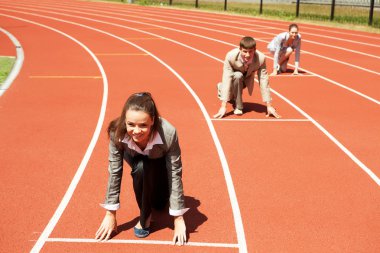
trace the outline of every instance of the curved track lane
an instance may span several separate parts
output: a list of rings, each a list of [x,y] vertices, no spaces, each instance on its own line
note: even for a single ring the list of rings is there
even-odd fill
[[[101,98],[101,80],[96,66],[81,48],[73,42],[59,34],[22,20],[6,17],[1,13],[1,23],[19,39],[25,51],[25,59],[22,70],[12,86],[1,99],[1,157],[2,199],[6,205],[2,210],[9,210],[5,215],[12,218],[6,220],[2,246],[12,251],[17,244],[17,251],[28,251],[53,214],[71,180],[86,149],[92,134],[99,110],[99,102]],[[91,94],[87,94],[82,91],[92,89]]]

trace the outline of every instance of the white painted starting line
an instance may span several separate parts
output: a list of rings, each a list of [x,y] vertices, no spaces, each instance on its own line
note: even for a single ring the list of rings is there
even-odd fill
[[[94,239],[68,238],[49,238],[45,241],[50,242],[58,242],[79,243],[100,243],[121,244],[139,244],[160,245],[173,245],[172,241],[147,240],[129,240],[113,239],[103,242],[98,242],[98,241]],[[233,248],[239,248],[239,244],[225,243],[218,243],[196,242],[188,242],[187,241],[186,246],[207,247]]]

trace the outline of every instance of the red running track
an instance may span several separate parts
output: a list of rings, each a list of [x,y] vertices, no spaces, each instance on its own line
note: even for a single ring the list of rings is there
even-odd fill
[[[266,53],[266,45],[275,34],[286,30],[288,23],[238,16],[131,5],[75,1],[37,1],[27,0],[15,2],[0,0],[0,20],[2,27],[19,39],[25,54],[24,64],[17,79],[0,99],[1,192],[3,217],[1,244],[6,252],[74,252],[207,252],[378,252],[380,248],[379,177],[380,172],[379,99],[380,35],[304,24],[299,24],[303,39],[301,63],[304,74],[296,77],[287,74],[271,78],[273,102],[284,119],[265,118],[265,110],[257,86],[252,97],[245,95],[245,114],[240,117],[229,115],[222,120],[210,119],[219,107],[215,85],[221,77],[223,59],[226,52],[236,46],[241,36],[250,35],[256,38],[259,50]],[[147,90],[154,95],[162,115],[177,127],[183,153],[186,204],[192,209],[185,215],[190,244],[181,248],[169,245],[172,235],[172,221],[167,213],[155,213],[154,232],[146,239],[136,241],[131,230],[137,219],[137,207],[134,203],[130,178],[125,175],[118,219],[121,232],[108,243],[96,243],[92,239],[105,211],[98,205],[103,200],[107,177],[107,139],[105,131],[108,122],[116,116],[129,93]],[[0,36],[1,44],[10,46],[6,36]],[[272,58],[268,55],[268,67],[271,72]]]

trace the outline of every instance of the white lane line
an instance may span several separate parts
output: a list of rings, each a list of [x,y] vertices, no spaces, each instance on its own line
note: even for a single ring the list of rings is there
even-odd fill
[[[51,218],[49,222],[33,247],[31,251],[32,253],[36,253],[40,251],[53,230],[60,218],[68,204],[75,190],[86,167],[94,148],[99,137],[104,120],[107,102],[108,92],[108,83],[106,75],[102,66],[94,54],[83,44],[79,41],[67,34],[54,28],[29,20],[9,15],[4,14],[0,14],[2,16],[19,20],[25,22],[33,24],[58,33],[68,38],[76,43],[80,46],[86,51],[87,51],[96,63],[103,78],[103,93],[102,102],[96,128],[93,134],[91,141],[81,162],[66,192],[54,214]]]
[[[255,31],[265,34],[275,35],[274,33],[264,32],[260,31],[260,29],[274,29],[271,27],[269,27],[255,24],[256,28],[252,30],[252,27],[241,27],[241,20],[239,21],[229,21],[223,20],[224,22],[234,24],[232,26],[220,24],[220,19],[201,16],[196,16],[200,18],[196,19],[192,16],[181,14],[174,14],[172,13],[168,15],[183,17],[182,18],[174,17],[169,18],[180,20],[200,23],[204,23],[208,24],[210,22],[199,21],[199,19],[215,21],[217,23],[213,23],[213,25],[238,29]],[[357,41],[335,37],[330,36],[326,36],[318,34],[319,37],[324,37],[326,38],[339,40],[356,44],[361,44],[367,46],[376,47],[380,47],[380,45],[376,44]],[[356,53],[363,54],[370,57],[380,58],[375,56],[358,51],[351,50],[340,47],[336,47],[329,44],[324,44],[309,40],[303,40],[308,42],[327,46],[331,46],[338,49],[345,50]],[[150,10],[144,10],[139,13],[141,13],[147,16],[162,17],[162,15],[157,13]],[[136,10],[128,10],[112,9],[119,12],[136,14]],[[314,36],[316,34],[304,32],[301,34],[310,34]],[[73,6],[71,5],[65,4],[64,6]],[[164,18],[168,18],[167,14]],[[247,19],[249,22],[253,20]],[[236,26],[238,23],[240,26]],[[153,14],[147,14],[150,13],[155,13]],[[176,23],[175,21],[171,23]]]
[[[350,151],[331,134],[321,125],[304,111],[297,106],[285,97],[277,92],[272,90],[274,93],[288,103],[308,119],[320,130],[334,143],[352,160],[368,175],[369,175],[372,180],[379,186],[380,186],[380,181],[379,177],[363,163]]]
[[[240,25],[243,24],[247,25],[246,21],[247,22],[254,23],[255,30],[267,29],[272,30],[278,30],[283,31],[283,28],[279,28],[269,27],[266,25],[259,25],[256,23],[260,22],[256,19],[252,20],[247,18],[248,19],[241,20],[241,19],[245,17],[237,17],[240,19],[239,21],[233,20],[223,20],[223,22],[236,24],[238,22]],[[169,17],[175,19],[182,19],[178,17],[186,17],[190,18],[190,21],[194,22],[198,22],[199,19],[207,20],[216,21],[216,24],[219,24],[221,20],[217,18],[205,17],[203,14],[202,16],[198,15],[194,16],[195,15],[179,14],[175,14],[172,13],[168,14],[175,17]],[[380,47],[380,45],[378,44],[369,43],[358,41],[347,39],[340,38],[335,36],[329,36],[318,33],[317,36],[320,37],[348,42],[356,44],[360,44],[373,47]],[[136,14],[136,10],[139,10],[141,14],[149,16],[155,16],[162,17],[162,12],[157,12],[150,10],[144,9],[140,10],[135,8],[134,10],[122,10],[125,12],[131,12]],[[316,36],[316,33],[302,32],[302,34],[307,34],[312,36]],[[251,27],[242,27],[242,25],[240,29],[247,30],[251,29]],[[363,36],[378,40],[380,38],[376,37]],[[278,26],[280,24],[271,22],[273,24]],[[354,35],[359,36],[356,34],[346,34],[351,36]],[[120,11],[120,9],[114,9],[112,10]],[[149,12],[155,14],[146,14]],[[169,15],[165,15],[166,19]],[[270,23],[266,22],[260,21],[263,23]],[[287,24],[283,26],[286,28]],[[200,14],[197,11],[196,14]],[[323,30],[324,32],[327,30]],[[318,29],[321,30],[323,29]],[[340,32],[335,32],[338,33]],[[345,33],[340,33],[343,34]]]
[[[379,44],[367,43],[364,42],[347,39],[345,39],[337,37],[328,36],[320,34],[320,33],[316,35],[315,33],[303,32],[301,33],[304,34],[310,35],[315,37],[319,37],[329,39],[341,41],[350,43],[354,44],[358,44],[371,47],[379,48],[380,46]],[[302,40],[307,42],[319,44],[319,43],[309,40]],[[269,34],[270,33],[264,32],[261,33]],[[263,26],[259,26],[257,27],[263,28]],[[326,45],[330,46],[330,44],[323,44]],[[341,49],[341,47],[337,47],[340,49]],[[266,27],[265,25],[264,27]],[[255,29],[256,31],[256,28]]]
[[[357,65],[351,64],[347,62],[345,62],[335,59],[317,54],[307,51],[300,50],[303,52],[301,53],[304,53],[328,60],[339,63],[343,65],[346,65],[350,67],[360,69],[360,70],[368,72],[376,75],[380,75],[380,72],[378,72],[368,69],[361,67]]]
[[[236,29],[247,31],[247,30],[252,31],[257,31],[257,32],[273,36],[277,35],[274,33],[259,31],[250,27],[245,27],[247,28],[220,24],[220,20],[216,19],[210,19],[218,23],[213,23],[200,21],[196,19],[174,18],[179,20],[209,25],[231,28]],[[302,41],[308,42],[312,44],[315,44],[333,48],[358,54],[373,58],[380,59],[380,56],[350,49],[322,43],[316,41],[308,40],[302,37]],[[134,11],[123,10],[122,12],[124,13],[128,12],[129,13],[135,14],[135,15],[128,15],[126,16],[141,18],[149,20],[163,22],[173,24],[179,24],[185,26],[195,27],[201,29],[202,27],[194,25],[185,24],[172,21],[164,21],[160,19],[149,18],[140,16],[134,16],[137,15]],[[269,41],[261,39],[256,40],[268,43]],[[379,47],[379,45],[375,44],[370,44],[370,46]],[[113,12],[101,11],[101,12],[110,14]],[[162,17],[162,15],[152,15],[147,16],[155,16]],[[214,29],[210,29],[215,31],[222,32],[222,31]],[[238,35],[241,37],[244,35]],[[237,22],[232,22],[235,23]],[[231,34],[233,33],[228,33]],[[366,44],[368,43],[363,43]]]
[[[113,239],[103,242],[98,242],[97,240],[93,239],[71,238],[50,238],[46,241],[51,242],[57,242],[80,243],[87,243],[110,244],[136,244],[159,245],[173,245],[173,242],[171,241],[147,240],[129,240],[117,239]],[[196,242],[187,242],[185,246],[207,247],[230,248],[238,248],[239,246],[238,244],[224,243],[218,243]]]
[[[105,8],[97,8],[92,6],[92,10],[96,10],[99,12],[106,13],[114,15],[128,16],[134,18],[141,18],[158,22],[163,23],[161,22],[180,25],[198,28],[200,29],[217,31],[221,33],[231,34],[233,33],[229,33],[214,29],[207,29],[203,27],[188,24],[180,23],[173,21],[166,21],[162,19],[162,15],[154,14],[146,14],[145,11],[141,13],[147,16],[157,16],[160,18],[158,19],[144,17],[140,15],[136,17],[136,12],[131,10],[124,10],[116,9],[119,13],[112,12],[106,11],[100,11],[99,9],[103,10]],[[220,24],[220,20],[212,18],[201,18],[208,20],[217,21],[217,23],[213,23],[200,21],[191,17],[190,19],[180,18],[171,18],[174,19],[204,24],[230,28],[242,30],[246,31],[248,30],[253,31],[257,31],[250,27],[246,28],[239,26],[239,27]],[[314,44],[330,47],[340,50],[342,50],[375,58],[380,59],[380,56],[379,56],[345,48],[332,45],[328,44],[325,44],[311,40],[307,40],[303,38],[302,41],[308,42]],[[82,10],[82,8],[78,8],[76,4],[73,8],[71,4],[54,4],[54,6],[68,6],[73,9],[78,9]],[[258,32],[274,36],[277,34],[266,32],[258,31]],[[130,15],[122,14],[120,13],[131,13],[135,15]],[[372,46],[379,47],[377,44],[371,44]],[[268,41],[256,39],[259,41],[268,42]],[[40,8],[45,8],[49,9],[49,7],[44,7],[40,6]],[[167,14],[164,18],[168,18]],[[245,35],[243,35],[237,35],[241,37]],[[25,6],[27,4],[20,4]],[[134,21],[128,20],[130,22]],[[235,21],[231,23],[236,23]],[[186,16],[187,15],[181,15]]]
[[[308,53],[317,57],[339,63],[347,66],[378,75],[380,75],[380,72],[379,72],[355,65],[351,64],[338,60],[303,50],[301,51],[304,53]],[[231,35],[238,36],[244,36],[238,34],[226,32],[219,30],[213,29],[181,23],[161,20],[157,19],[142,17],[140,16],[126,15],[132,17],[143,18],[149,20],[160,22],[163,22],[171,24],[179,24],[185,26],[193,27],[205,30],[209,30]],[[96,7],[91,10],[102,13],[115,14],[115,13],[107,11],[99,11]],[[172,30],[179,32],[178,30],[166,27],[154,25],[158,28]],[[358,52],[357,53],[363,54],[370,57],[380,58],[373,54],[369,54]],[[149,25],[149,23],[145,23],[136,21],[129,20],[125,20],[129,22],[138,23]],[[50,9],[56,10],[56,8],[39,6],[39,8]],[[71,6],[65,8],[70,8],[76,10],[83,10],[77,7],[73,7]],[[269,41],[264,40],[256,38],[254,38],[258,41],[268,43]],[[232,27],[230,26],[222,25],[218,24],[212,24],[225,27]],[[124,20],[124,19],[113,17],[107,17],[120,20]],[[179,19],[182,20],[194,22],[193,20],[185,19]],[[108,16],[104,16],[93,14],[89,14],[92,15],[104,17]],[[200,23],[210,24],[211,23],[196,21]],[[331,46],[338,49],[342,49],[341,47]],[[314,43],[326,46],[325,44],[321,44],[317,42]],[[68,6],[67,4],[60,4],[63,6]],[[234,27],[232,28],[241,29],[243,28],[237,27],[239,28]],[[356,52],[352,50],[346,49],[349,51]],[[124,10],[124,12],[130,12],[132,11],[128,11]],[[182,33],[186,33],[185,31],[180,31]],[[272,57],[268,57],[266,58],[273,59]],[[289,64],[289,65],[294,67],[294,65]],[[203,36],[198,35],[199,38]],[[271,34],[270,32],[265,34]],[[157,15],[151,15],[154,16],[159,16]],[[75,12],[74,10],[70,12]],[[116,15],[121,15],[120,13]],[[133,14],[137,13],[132,12]],[[305,39],[302,40],[305,41]],[[58,5],[53,5],[56,6]],[[85,13],[88,14],[90,13]]]
[[[16,11],[12,11],[15,12],[22,13],[26,14],[54,20],[65,23],[71,24],[82,27],[99,32],[120,40],[135,47],[148,54],[159,62],[175,75],[188,90],[196,101],[202,112],[205,118],[218,153],[220,159],[226,182],[228,192],[232,208],[237,238],[238,239],[239,251],[241,253],[247,253],[247,248],[243,224],[235,190],[233,185],[232,176],[231,176],[227,160],[224,153],[223,149],[219,140],[215,129],[208,114],[206,109],[199,98],[196,94],[183,78],[173,69],[158,57],[141,47],[120,37],[96,28],[73,22],[52,17],[37,14],[33,13],[28,13]],[[49,235],[56,224],[56,222],[49,233],[48,233],[46,239],[44,236],[43,242],[41,248]],[[37,252],[36,250],[31,252]]]
[[[141,24],[154,26],[155,27],[159,27],[174,31],[181,33],[187,34],[209,40],[236,47],[236,45],[219,40],[196,34],[175,29],[147,23],[129,20],[121,18],[117,18],[113,16],[108,16],[93,14],[90,15],[108,18]],[[380,105],[380,101],[367,95],[347,86],[323,76],[310,71],[303,68],[299,68],[299,69],[309,73],[322,79],[328,82],[338,86],[364,98],[377,104]],[[223,31],[205,28],[201,29],[216,31],[221,33],[233,35],[238,36],[244,36],[240,35]],[[58,14],[66,16],[72,16],[74,15],[64,14],[55,12],[51,12],[45,11],[49,13]],[[89,14],[87,11],[87,13],[79,11],[73,11],[71,12],[82,14]],[[187,25],[183,24],[184,26],[188,26],[192,27],[201,28],[197,26]],[[123,26],[114,24],[113,25],[127,28],[124,26]],[[153,35],[153,33],[145,32],[145,33]],[[374,72],[371,70],[365,69],[369,72]],[[87,19],[91,20],[92,19],[82,17],[83,19]],[[355,65],[350,66],[355,66],[360,69],[362,68]],[[272,60],[274,59],[271,57],[266,57]],[[48,9],[55,9],[51,8],[41,7]],[[289,65],[294,67],[294,65],[290,64]],[[101,23],[107,23],[106,21]],[[134,30],[134,28],[128,28]],[[171,40],[168,37],[167,40]],[[135,29],[137,31],[141,31],[136,29]],[[375,72],[378,74],[380,72]],[[78,8],[73,8],[76,9]]]
[[[315,73],[305,69],[301,68],[298,69],[307,72],[324,80],[349,91],[357,95],[361,96],[361,97],[373,102],[374,103],[378,105],[380,105],[380,101],[373,98],[358,91],[333,80]]]
[[[237,21],[241,24],[255,23],[251,25],[257,26],[257,23],[263,23],[258,27],[254,30],[275,30],[284,31],[283,27],[287,28],[288,22],[274,22],[270,20],[261,19],[256,17],[254,18],[247,18],[243,16],[234,15],[219,13],[216,14],[224,17],[223,22],[236,24]],[[136,10],[145,15],[154,16],[158,16],[162,17],[162,7],[154,6],[138,6],[134,5],[122,6],[129,9],[120,9],[120,5],[117,3],[111,3],[107,2],[106,5],[108,10],[123,11],[127,11],[131,12],[135,14]],[[178,10],[174,9],[164,8],[166,12],[165,13],[165,17],[171,16],[175,17],[175,16],[205,19],[212,20],[220,22],[220,19],[210,18],[210,15],[216,16],[214,13],[202,13],[198,11],[186,10],[187,12],[192,13],[191,15],[183,14],[183,10]],[[345,32],[334,30],[328,30],[327,32],[331,33],[347,35],[353,37],[358,37],[367,38],[375,40],[380,40],[380,38],[375,32],[373,36],[368,35],[360,34],[359,35],[360,31],[350,30],[354,33]],[[303,30],[314,30],[319,31],[326,32],[326,28],[331,29],[337,29],[333,27],[319,28],[313,27],[308,24],[302,24]],[[89,7],[96,7],[87,1],[82,1],[80,7]],[[72,4],[68,3],[60,3],[60,6],[72,6]],[[282,28],[276,27],[271,26],[273,25],[277,26],[282,25]],[[245,29],[249,29],[252,27],[240,27]],[[104,7],[99,5],[99,8],[104,9]],[[308,33],[315,36],[316,33]],[[36,4],[42,3],[40,2],[33,2]],[[333,39],[337,38],[329,36]],[[375,46],[378,44],[370,44]],[[75,6],[79,6],[77,3]],[[150,28],[153,29],[158,29],[156,28]]]
[[[20,43],[15,36],[14,37],[11,33],[4,29],[0,27],[0,31],[6,34],[12,42],[14,45],[16,49],[16,59],[12,68],[6,79],[0,87],[0,97],[4,94],[7,89],[9,89],[9,88],[18,75],[22,67],[24,59],[24,53],[22,47]]]
[[[319,28],[313,27],[312,28],[310,24],[302,24],[302,30],[313,30],[320,31],[324,33],[328,32],[329,33],[347,35],[351,37],[358,37],[371,39],[376,40],[380,40],[380,37],[376,35],[378,34],[373,33],[371,34],[375,34],[373,36],[361,34],[358,34],[362,31],[350,30],[354,32],[351,33],[338,31],[336,30],[331,30],[332,29],[336,29],[338,28],[330,27],[326,26],[325,28]],[[283,31],[284,29],[285,28],[280,28],[278,27],[274,28],[271,26],[267,26],[269,25],[273,25],[277,26],[281,25],[277,22],[277,23],[269,21],[256,19],[252,20],[246,20],[251,23],[256,23],[252,25],[257,25],[257,23],[262,23],[266,26],[259,26],[262,27],[266,27],[269,29]],[[289,22],[283,24],[283,27],[287,27],[289,23]],[[313,32],[314,33],[307,33],[316,36],[314,35],[319,34],[321,33],[317,33]],[[317,26],[320,27],[324,27],[323,25],[321,26]],[[368,32],[369,35],[372,32]],[[336,38],[331,36],[330,36],[332,38]],[[376,44],[372,44],[370,45],[374,45]],[[346,30],[348,29],[343,29]],[[376,36],[378,37],[373,37]]]
[[[256,18],[247,18],[243,16],[226,14],[217,13],[217,15],[223,16],[223,22],[236,24],[237,21],[240,24],[254,23],[251,25],[257,25],[258,22],[266,25],[264,26],[260,26],[259,29],[278,30],[283,31],[288,26],[289,22],[280,21],[274,22],[271,20],[263,19],[255,17]],[[190,10],[185,10],[193,15],[187,15],[183,14],[183,10],[176,11],[176,9],[170,10],[172,9],[164,8],[167,10],[166,15],[185,17],[207,19],[215,20],[215,18],[210,18],[212,14],[214,16],[216,15],[213,13],[203,13],[198,11]],[[327,32],[357,37],[367,38],[376,40],[380,40],[380,37],[375,34],[372,36],[360,34],[359,35],[360,31],[351,30],[353,33],[344,32],[333,30],[328,30]],[[143,14],[147,13],[162,14],[162,8],[155,6],[145,6],[141,8],[137,6],[128,6],[129,9],[139,10]],[[310,27],[316,25],[304,24],[301,26],[305,28],[301,29],[303,30],[307,29],[319,31],[326,32],[326,28],[332,29],[336,29],[338,28],[330,27],[322,28]],[[118,9],[112,8],[112,10],[120,10],[120,8]],[[282,25],[282,28],[272,26],[278,26]],[[220,22],[220,18],[216,20]],[[312,33],[313,36],[317,33]],[[168,13],[169,10],[173,12]],[[318,27],[323,27],[322,25]]]

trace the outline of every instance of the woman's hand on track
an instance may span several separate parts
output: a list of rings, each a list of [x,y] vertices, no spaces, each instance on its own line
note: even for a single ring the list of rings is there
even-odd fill
[[[105,216],[99,228],[96,233],[95,238],[96,240],[101,241],[105,241],[109,240],[113,231],[115,231],[117,234],[117,226],[116,215],[116,211],[107,211]]]
[[[173,244],[175,244],[180,245],[180,246],[185,244],[187,239],[186,236],[186,227],[185,222],[183,218],[183,216],[178,216],[174,218],[174,231]]]

